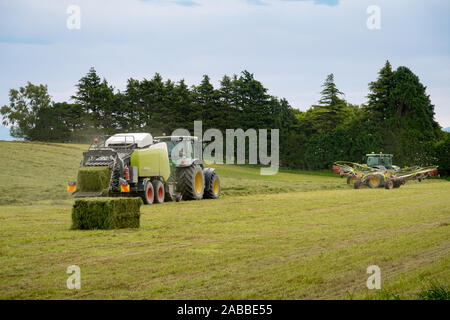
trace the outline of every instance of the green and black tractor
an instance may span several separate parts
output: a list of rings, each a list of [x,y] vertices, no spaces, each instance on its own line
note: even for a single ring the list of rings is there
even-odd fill
[[[378,154],[374,153],[368,154],[366,154],[366,165],[369,167],[379,169],[398,170],[401,168],[400,167],[393,165],[392,162],[393,155],[391,154],[385,154],[381,152]]]
[[[153,138],[150,133],[128,133],[113,135],[101,143],[96,139],[83,156],[78,173],[78,181],[69,183],[68,190],[75,197],[120,196],[141,196],[145,204],[160,203],[171,200],[178,201],[182,200],[216,199],[220,196],[221,188],[219,176],[214,168],[205,168],[195,148],[197,137],[187,136],[162,136]],[[102,171],[107,178],[102,180]],[[99,181],[104,181],[102,185]]]

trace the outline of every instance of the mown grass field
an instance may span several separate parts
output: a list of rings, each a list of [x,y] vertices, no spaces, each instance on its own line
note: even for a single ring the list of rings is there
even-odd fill
[[[84,146],[10,142],[0,142],[3,169],[0,173],[0,299],[315,299],[414,299],[433,282],[446,286],[450,285],[450,182],[441,180],[426,180],[421,183],[411,182],[399,189],[353,190],[341,179],[330,173],[317,173],[294,171],[281,171],[277,176],[260,176],[257,167],[217,166],[224,186],[221,199],[162,204],[142,207],[141,228],[104,231],[70,231],[72,201],[65,192],[66,181],[74,179]],[[365,285],[368,275],[365,270],[370,264],[381,267],[382,290],[368,290]],[[82,290],[68,290],[66,269],[70,264],[81,267]]]

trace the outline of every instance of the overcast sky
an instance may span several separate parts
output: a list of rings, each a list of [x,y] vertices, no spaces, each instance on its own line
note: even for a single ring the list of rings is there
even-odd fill
[[[151,78],[157,71],[166,79],[177,81],[183,79],[190,85],[199,83],[203,74],[208,74],[216,86],[224,74],[232,75],[247,69],[269,89],[270,94],[287,99],[293,107],[304,110],[319,99],[320,88],[327,74],[334,73],[338,88],[345,93],[349,102],[360,104],[366,101],[368,83],[376,79],[378,71],[388,58],[396,69],[400,64],[409,67],[425,85],[435,107],[437,121],[444,127],[450,127],[450,0],[398,0],[392,1],[362,0],[105,0],[0,0],[0,105],[8,104],[8,89],[25,85],[27,81],[47,84],[54,101],[68,100],[74,92],[76,83],[92,66],[116,88],[123,90],[128,78]],[[67,29],[67,7],[77,5],[81,11],[81,29]],[[370,5],[377,5],[381,11],[381,29],[368,29],[366,22],[370,15],[366,11]]]

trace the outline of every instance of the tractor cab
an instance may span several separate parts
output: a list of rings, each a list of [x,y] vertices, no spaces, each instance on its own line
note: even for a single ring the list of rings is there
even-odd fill
[[[370,154],[366,154],[367,160],[366,164],[369,167],[380,169],[394,169],[398,167],[394,166],[393,167],[392,161],[393,155],[391,154],[384,154],[380,152],[379,154],[372,153]]]
[[[195,160],[200,158],[196,153],[195,146],[195,142],[199,139],[194,136],[160,136],[155,138],[157,141],[166,143],[168,152],[168,156],[171,163],[175,164],[177,166],[182,166],[191,165]]]

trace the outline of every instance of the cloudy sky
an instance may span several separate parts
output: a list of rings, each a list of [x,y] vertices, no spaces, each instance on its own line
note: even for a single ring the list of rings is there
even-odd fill
[[[337,85],[345,94],[348,101],[359,104],[365,102],[368,83],[377,78],[377,72],[388,58],[395,67],[405,65],[418,75],[435,105],[436,119],[444,127],[450,127],[450,1],[445,0],[241,0],[29,0],[0,0],[0,105],[8,104],[8,89],[25,85],[27,81],[46,84],[55,101],[68,100],[75,90],[74,85],[92,66],[116,88],[123,90],[128,78],[151,78],[156,72],[175,81],[183,79],[190,85],[199,83],[203,74],[209,74],[216,85],[224,74],[232,75],[248,69],[267,87],[272,95],[287,98],[293,107],[304,110],[318,100],[321,85],[327,74],[334,73]],[[67,29],[67,7],[77,5],[81,11],[80,29]],[[380,7],[381,29],[369,29],[367,8],[372,5]]]

